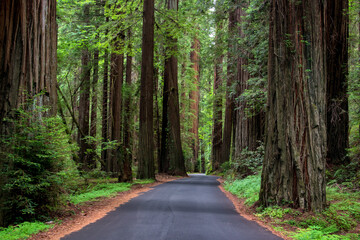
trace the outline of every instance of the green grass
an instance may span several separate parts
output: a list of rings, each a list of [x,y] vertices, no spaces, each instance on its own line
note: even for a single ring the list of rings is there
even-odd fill
[[[5,240],[10,240],[25,239],[31,236],[32,235],[44,230],[51,228],[54,225],[49,225],[44,223],[38,222],[25,222],[15,226],[11,226],[7,228],[0,228],[0,239]]]
[[[137,184],[146,184],[154,182],[154,180],[150,179],[146,179],[144,180],[136,180],[132,183],[101,183],[93,185],[90,185],[86,190],[79,194],[69,196],[69,201],[74,204],[79,204],[85,202],[98,200],[98,198],[103,197],[111,197],[116,195],[117,193],[126,191],[130,190],[132,185]]]
[[[245,204],[249,206],[253,205],[259,198],[259,194],[261,181],[261,177],[260,174],[258,175],[248,176],[247,178],[233,181],[234,182],[226,181],[224,187],[224,188],[235,195],[240,198],[245,198]]]

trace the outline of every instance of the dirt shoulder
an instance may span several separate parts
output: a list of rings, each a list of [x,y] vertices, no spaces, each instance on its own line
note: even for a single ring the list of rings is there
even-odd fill
[[[233,204],[236,210],[241,216],[250,221],[254,221],[262,227],[268,230],[274,234],[286,240],[290,240],[293,239],[286,236],[280,232],[273,229],[269,222],[262,220],[256,216],[255,215],[255,209],[253,209],[249,207],[244,204],[244,200],[239,198],[231,193],[225,190],[223,186],[224,180],[221,178],[217,179],[220,183],[219,187],[220,189],[227,197]]]
[[[77,231],[81,229],[87,225],[92,223],[104,217],[108,213],[114,210],[121,205],[138,196],[150,190],[154,187],[163,183],[175,180],[181,178],[167,175],[160,175],[160,174],[156,176],[156,182],[150,184],[140,185],[134,185],[131,190],[124,192],[118,193],[118,195],[114,197],[108,198],[103,198],[97,201],[92,202],[88,202],[77,206],[71,205],[67,206],[66,213],[68,214],[65,214],[59,218],[60,222],[50,229],[44,232],[41,232],[29,238],[31,240],[54,240],[59,239],[73,232]]]

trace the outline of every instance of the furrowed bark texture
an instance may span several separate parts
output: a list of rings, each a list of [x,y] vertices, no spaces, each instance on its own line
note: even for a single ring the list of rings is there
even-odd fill
[[[326,202],[325,186],[326,130],[326,110],[325,106],[326,100],[326,52],[324,14],[324,3],[320,0],[306,0],[299,2],[287,0],[273,0],[271,7],[268,71],[268,109],[266,117],[267,130],[260,195],[260,204],[267,206],[277,204],[282,205],[287,204],[307,210],[319,211],[325,208]]]
[[[47,1],[43,0],[30,1],[20,0],[2,0],[0,3],[0,101],[0,114],[1,124],[3,124],[3,118],[8,116],[12,110],[28,99],[42,92],[44,93],[36,98],[36,105],[41,106],[47,105],[51,107],[49,114],[52,115],[56,114],[57,110],[56,71],[57,63],[56,56],[57,36],[56,13],[56,0],[51,0]]]
[[[199,166],[198,160],[199,150],[199,113],[200,93],[199,89],[200,79],[200,73],[199,64],[200,60],[199,56],[200,46],[200,41],[195,37],[192,47],[192,51],[190,54],[190,58],[192,65],[193,70],[194,68],[195,74],[193,80],[193,84],[195,89],[191,91],[189,95],[190,101],[190,110],[192,114],[191,116],[192,126],[190,130],[192,134],[191,144],[193,152],[191,162],[194,167],[194,171],[196,172],[200,171]]]
[[[142,179],[155,178],[154,155],[154,145],[153,122],[153,83],[154,65],[153,61],[154,55],[154,0],[144,0],[143,25],[142,54],[141,76],[140,97],[140,120],[139,143],[139,150],[138,171],[137,178]]]
[[[349,26],[348,9],[348,0],[335,0],[333,1],[327,1],[326,10],[326,35],[327,47],[326,51],[327,69],[327,151],[327,163],[330,165],[337,165],[348,164],[350,159],[346,157],[347,153],[346,149],[349,148],[349,120],[347,88],[348,60],[348,30]]]

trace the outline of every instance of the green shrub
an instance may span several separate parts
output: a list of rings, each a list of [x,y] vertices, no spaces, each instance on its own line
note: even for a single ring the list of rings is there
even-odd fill
[[[59,203],[59,194],[64,183],[64,173],[59,174],[68,164],[71,160],[74,148],[69,142],[69,137],[66,135],[64,127],[59,118],[55,117],[39,117],[43,114],[44,108],[38,108],[28,111],[19,109],[17,119],[11,121],[12,127],[9,134],[1,136],[0,141],[1,145],[0,150],[0,155],[3,160],[0,171],[3,182],[1,186],[2,193],[5,200],[1,206],[2,210],[5,214],[6,224],[17,223],[27,220],[44,220],[49,213],[57,208]]]

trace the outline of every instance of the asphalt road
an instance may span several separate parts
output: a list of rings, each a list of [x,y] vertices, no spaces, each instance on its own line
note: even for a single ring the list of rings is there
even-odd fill
[[[132,240],[230,240],[277,240],[281,239],[258,225],[254,222],[248,221],[239,215],[234,208],[232,203],[218,187],[219,184],[214,176],[196,175],[191,175],[191,177],[170,182],[159,185],[152,190],[131,200],[110,213],[103,218],[94,223],[88,225],[82,229],[67,236],[61,239],[74,240],[113,240],[117,239]]]

